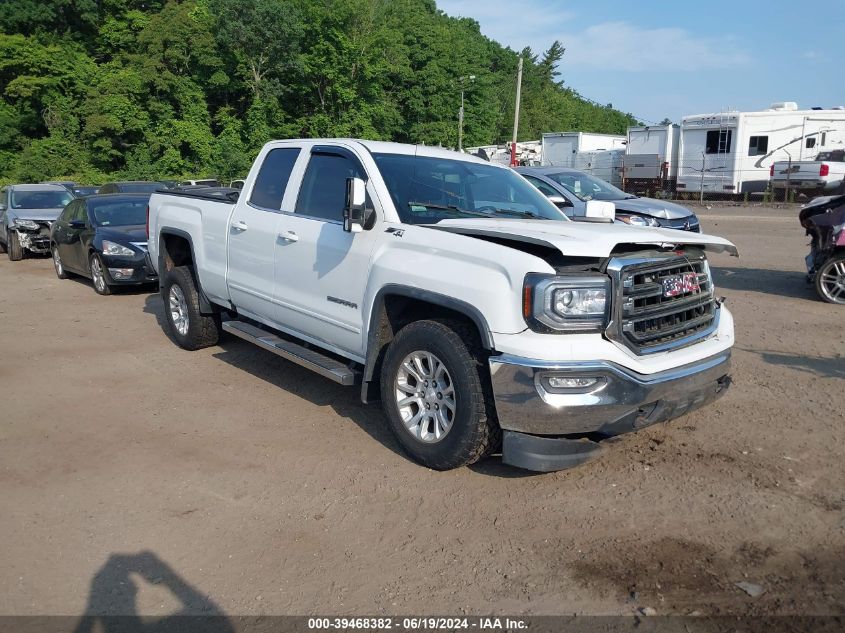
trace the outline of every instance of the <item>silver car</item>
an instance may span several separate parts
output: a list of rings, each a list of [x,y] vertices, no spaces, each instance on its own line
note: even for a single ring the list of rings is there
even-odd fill
[[[661,227],[700,232],[700,224],[696,215],[686,207],[663,200],[639,197],[629,194],[602,180],[579,170],[557,167],[518,167],[514,169],[523,176],[544,194],[569,217],[575,220],[584,217],[587,202],[591,200],[610,201],[616,205],[616,220],[632,225]]]
[[[63,186],[56,184],[14,184],[0,190],[0,252],[5,250],[12,261],[23,259],[27,252],[45,254],[50,252],[50,227],[62,211],[74,198],[73,193]]]

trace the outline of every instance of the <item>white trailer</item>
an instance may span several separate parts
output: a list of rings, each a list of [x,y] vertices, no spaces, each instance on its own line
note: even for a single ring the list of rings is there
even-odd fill
[[[686,116],[681,120],[677,188],[681,192],[704,192],[724,194],[745,194],[765,191],[768,185],[771,167],[775,161],[812,159],[821,151],[842,149],[845,142],[845,108],[799,110],[795,102],[774,103],[768,110],[749,112],[729,112]]]
[[[623,183],[626,191],[651,195],[657,190],[673,189],[677,180],[678,172],[678,158],[680,135],[680,126],[675,124],[668,125],[634,126],[628,128],[624,162]]]
[[[562,133],[543,133],[542,138],[542,148],[541,161],[543,166],[554,166],[575,168],[576,156],[579,152],[596,152],[625,149],[626,136],[581,132],[564,132]]]

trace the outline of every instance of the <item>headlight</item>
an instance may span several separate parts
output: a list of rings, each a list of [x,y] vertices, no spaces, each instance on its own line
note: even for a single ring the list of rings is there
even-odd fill
[[[37,222],[32,220],[20,219],[16,218],[14,221],[13,228],[18,228],[30,230],[37,230],[40,228]]]
[[[659,221],[651,217],[631,214],[624,214],[616,213],[616,219],[628,224],[636,226],[660,226]]]
[[[569,276],[552,276],[531,274],[526,277],[523,298],[523,314],[528,324],[541,331],[549,329],[564,332],[600,331],[605,325],[609,303],[610,281],[607,277],[599,275]]]
[[[122,245],[111,242],[107,240],[103,240],[102,245],[102,250],[104,255],[127,256],[132,256],[136,253],[131,249]]]

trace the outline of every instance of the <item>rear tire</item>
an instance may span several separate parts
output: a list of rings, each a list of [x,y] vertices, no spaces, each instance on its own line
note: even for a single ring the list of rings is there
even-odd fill
[[[815,288],[819,296],[826,302],[838,305],[845,305],[845,254],[838,254],[824,262],[819,268],[815,275]]]
[[[17,232],[6,233],[8,238],[7,247],[8,256],[10,261],[21,261],[24,257],[24,250],[21,246]]]
[[[446,470],[472,464],[498,448],[501,434],[496,417],[485,356],[474,331],[459,321],[426,321],[413,322],[400,330],[389,346],[383,362],[380,383],[383,406],[393,433],[406,452],[419,463],[436,470]]]
[[[6,242],[0,242],[0,254],[8,252],[7,251],[7,247]],[[6,235],[6,240],[8,240],[8,235]]]
[[[170,336],[184,349],[192,351],[215,345],[219,341],[220,331],[220,318],[218,314],[209,316],[201,314],[199,294],[192,272],[187,266],[179,266],[167,272],[162,287],[162,296],[164,301],[165,319]]]

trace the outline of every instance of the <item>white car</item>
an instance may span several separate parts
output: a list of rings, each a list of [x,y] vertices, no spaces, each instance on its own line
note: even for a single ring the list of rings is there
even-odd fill
[[[230,332],[344,385],[360,385],[363,401],[381,400],[389,425],[406,451],[423,465],[440,470],[463,466],[499,450],[505,463],[548,472],[577,464],[598,453],[599,440],[678,416],[718,398],[729,385],[730,351],[734,341],[732,316],[715,295],[705,251],[737,253],[733,244],[719,237],[667,229],[613,224],[613,203],[590,201],[587,213],[596,223],[568,222],[548,199],[515,172],[471,156],[431,147],[353,140],[288,140],[267,143],[255,161],[238,201],[214,199],[201,193],[154,193],[149,205],[149,253],[160,274],[168,330],[184,349],[215,345],[221,332]]]

